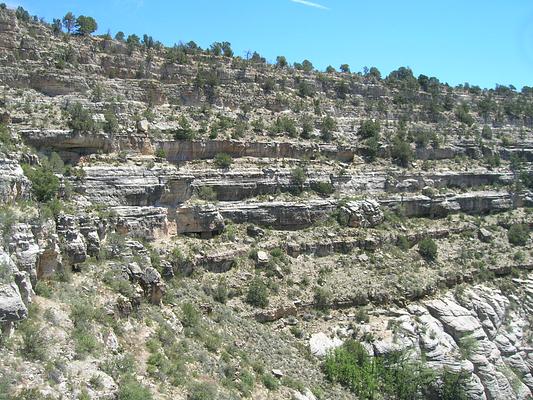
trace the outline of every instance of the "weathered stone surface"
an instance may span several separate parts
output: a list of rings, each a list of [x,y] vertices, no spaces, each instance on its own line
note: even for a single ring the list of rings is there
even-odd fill
[[[30,225],[22,223],[17,223],[12,228],[12,232],[9,243],[9,251],[15,259],[17,266],[19,270],[28,272],[33,283],[36,283],[37,273],[36,269],[37,265],[37,261],[40,255],[41,251],[35,239]]]
[[[221,214],[215,206],[207,206],[203,207],[199,206],[184,206],[176,210],[176,221],[177,231],[180,233],[197,233],[205,235],[209,237],[214,234],[220,234],[224,229],[224,220]]]
[[[71,265],[83,263],[87,257],[87,248],[85,240],[82,234],[80,233],[78,221],[76,217],[72,215],[60,214],[57,220],[57,231],[62,243],[63,249],[68,261]]]
[[[256,263],[258,267],[263,268],[267,266],[269,261],[269,257],[268,253],[262,250],[258,250],[260,251],[257,251],[256,259]]]
[[[123,234],[128,234],[135,237],[140,237],[152,240],[158,238],[167,237],[176,233],[176,224],[168,220],[168,209],[160,207],[139,207],[122,206],[118,207],[113,207],[111,210],[117,214],[117,220],[116,227],[117,231]]]
[[[478,231],[478,237],[482,242],[487,243],[491,242],[493,239],[494,235],[488,230],[484,228],[480,228]]]
[[[383,213],[380,208],[379,203],[374,200],[369,199],[365,200],[348,202],[347,204],[340,207],[341,218],[345,221],[348,226],[353,227],[362,227],[364,228],[373,227],[379,224],[383,221]]]
[[[395,332],[393,336],[381,341],[382,352],[394,351],[400,342],[417,354],[423,353],[429,365],[439,369],[446,368],[467,374],[466,390],[471,399],[528,399],[533,391],[531,367],[525,359],[521,350],[526,344],[523,332],[529,324],[519,312],[512,311],[509,299],[498,290],[482,286],[467,289],[459,298],[451,293],[439,298],[425,301],[420,305],[411,305],[407,307],[408,313],[394,319]],[[461,358],[461,350],[468,354],[468,359]],[[531,293],[524,300],[526,305],[530,303]],[[528,280],[519,284],[530,285],[532,281]]]
[[[19,291],[18,287],[15,282],[5,284],[0,284],[0,323],[18,321],[27,317],[28,311]]]
[[[17,161],[0,155],[0,200],[4,203],[11,203],[20,200],[29,198],[30,190],[30,183],[28,179]]]
[[[285,317],[293,316],[297,315],[297,308],[292,304],[287,305],[276,307],[272,307],[266,310],[261,311],[256,313],[255,317],[257,321],[262,322],[270,322],[278,320]]]
[[[146,133],[148,132],[150,128],[150,124],[148,120],[144,119],[137,122],[137,131],[140,133]]]
[[[331,350],[342,345],[342,340],[336,337],[332,338],[322,332],[320,332],[312,335],[309,341],[310,350],[312,354],[319,357],[323,357]]]
[[[224,218],[234,221],[236,223],[252,223],[265,226],[269,226],[276,229],[296,230],[306,228],[326,219],[330,212],[335,209],[335,202],[328,200],[313,200],[305,203],[280,202],[260,203],[233,203],[221,204],[219,208],[220,212]]]
[[[166,285],[162,280],[161,276],[157,270],[151,267],[144,270],[140,278],[141,284],[146,294],[149,298],[152,304],[159,305],[164,294],[166,289]]]

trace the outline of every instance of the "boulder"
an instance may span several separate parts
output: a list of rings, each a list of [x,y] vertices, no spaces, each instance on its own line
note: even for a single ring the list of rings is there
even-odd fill
[[[485,243],[489,243],[493,240],[494,236],[490,231],[484,228],[480,228],[478,231],[478,236],[479,240]]]
[[[137,121],[137,131],[140,133],[148,133],[150,128],[150,124],[148,120],[144,119]]]
[[[378,202],[374,200],[362,200],[360,201],[352,201],[340,207],[340,217],[347,226],[354,227],[359,227],[366,228],[373,227],[383,222],[384,216]]]
[[[332,338],[328,336],[322,332],[320,332],[312,335],[309,341],[310,350],[312,354],[318,357],[324,357],[328,351],[339,347],[343,344],[342,340],[336,337]]]
[[[268,267],[269,259],[269,254],[266,252],[262,250],[258,250],[256,256],[256,266],[260,268],[265,268],[267,265]]]
[[[256,314],[255,317],[258,322],[271,322],[276,321],[282,318],[290,316],[297,316],[297,309],[295,305],[291,304],[291,305],[282,306],[275,308],[271,308],[267,310],[261,311]]]
[[[254,238],[261,237],[263,237],[265,233],[263,229],[253,225],[249,225],[247,228],[247,235]]]
[[[0,323],[12,322],[24,319],[28,316],[28,310],[23,300],[18,287],[15,282],[0,284]]]

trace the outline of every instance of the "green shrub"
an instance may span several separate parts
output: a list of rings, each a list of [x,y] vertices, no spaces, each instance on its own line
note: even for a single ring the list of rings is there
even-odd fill
[[[0,285],[4,284],[8,284],[12,282],[13,282],[14,279],[13,274],[9,266],[6,262],[1,262],[0,265]]]
[[[141,384],[133,378],[130,377],[120,382],[118,393],[118,400],[150,400],[153,398],[150,390]]]
[[[195,133],[190,124],[185,116],[182,116],[179,121],[179,126],[174,135],[176,140],[193,140],[195,137]]]
[[[0,122],[0,145],[1,145],[0,149],[4,150],[9,151],[13,149],[14,145],[11,135],[6,125]]]
[[[218,302],[224,304],[225,304],[228,298],[228,287],[226,282],[222,279],[220,279],[218,283],[213,292],[213,299]]]
[[[473,117],[470,114],[468,105],[465,103],[461,103],[458,107],[455,114],[459,122],[466,124],[467,126],[471,126],[475,121]]]
[[[37,201],[42,202],[47,202],[56,196],[59,190],[60,183],[59,178],[55,175],[50,167],[44,166],[40,166],[32,167],[26,164],[22,165],[25,174],[31,182],[32,191]]]
[[[358,131],[358,133],[363,139],[367,139],[371,137],[375,137],[379,136],[380,128],[380,126],[379,121],[365,120],[361,125]]]
[[[304,185],[307,179],[307,177],[306,173],[304,169],[300,167],[295,167],[291,172],[291,177],[290,181],[291,183],[294,187],[293,192],[296,194],[300,194],[304,189]]]
[[[279,387],[279,380],[269,373],[266,373],[262,375],[262,382],[263,384],[268,390],[273,391],[277,390]]]
[[[92,354],[101,347],[99,343],[92,332],[88,331],[84,328],[76,328],[72,334],[74,341],[77,355],[82,357],[88,354]]]
[[[484,139],[491,140],[492,138],[492,130],[489,125],[484,125],[482,129],[481,135]]]
[[[396,137],[393,142],[391,149],[391,156],[394,162],[398,165],[404,167],[408,167],[410,163],[414,156],[413,152],[410,145],[405,141],[398,137]]]
[[[422,256],[423,257],[428,260],[435,260],[437,257],[438,250],[437,245],[433,239],[429,238],[425,238],[420,241],[418,245],[418,250],[419,252]]]
[[[200,312],[191,302],[186,302],[181,305],[182,316],[181,321],[184,327],[188,327],[193,328],[197,326],[200,322]]]
[[[327,116],[322,120],[321,125],[321,137],[323,141],[329,142],[332,138],[332,132],[336,130],[337,129],[337,125],[335,120],[331,117]]]
[[[48,283],[42,280],[38,280],[34,288],[36,295],[47,298],[51,298],[53,293],[52,289]]]
[[[329,196],[330,195],[334,192],[334,188],[332,184],[329,182],[325,182],[322,181],[318,182],[314,182],[310,185],[312,190],[321,195]]]
[[[507,234],[508,236],[509,243],[516,246],[525,246],[528,240],[530,235],[529,228],[526,224],[514,224],[510,226]]]
[[[155,152],[155,157],[164,159],[166,158],[166,154],[163,148],[158,148]]]
[[[269,294],[267,286],[258,278],[255,278],[251,283],[248,289],[246,297],[246,301],[251,305],[258,307],[263,308],[267,307],[269,303]]]
[[[501,164],[500,155],[497,153],[495,153],[491,155],[486,155],[484,158],[485,162],[489,168],[495,168],[500,166]]]
[[[314,305],[317,309],[322,310],[326,310],[330,307],[332,300],[332,296],[331,292],[323,288],[319,287],[318,286],[315,290],[314,297]]]
[[[289,136],[294,137],[297,135],[297,131],[295,121],[288,117],[284,116],[282,117],[278,117],[272,127],[272,132],[277,133],[287,133]]]
[[[93,333],[92,326],[93,321],[102,321],[104,316],[102,309],[95,307],[95,305],[86,300],[78,300],[71,305],[70,310],[70,318],[72,321],[74,326],[73,337],[75,343],[77,355],[82,357],[97,350],[100,346]]]
[[[130,376],[136,372],[136,366],[134,357],[130,354],[126,353],[121,355],[114,356],[108,359],[102,363],[101,368],[106,374],[110,375],[113,379],[118,380],[124,376]]]
[[[476,338],[472,335],[468,335],[463,337],[459,339],[459,345],[460,353],[463,359],[468,359],[472,357],[472,356],[476,351],[479,345],[479,344]]]
[[[229,168],[233,162],[232,158],[229,154],[225,153],[218,153],[217,155],[216,153],[214,160],[215,164],[218,168],[225,169]]]
[[[424,366],[421,362],[413,361],[401,353],[393,353],[386,356],[370,357],[363,346],[354,340],[348,340],[343,345],[327,355],[324,364],[324,371],[327,378],[333,382],[337,382],[347,387],[361,399],[374,399],[378,398],[408,400],[425,399],[437,386],[439,381],[435,373]]]
[[[28,319],[18,326],[22,337],[22,346],[21,351],[24,356],[30,359],[43,361],[48,358],[48,341],[44,332],[36,323]]]
[[[217,193],[212,187],[208,186],[202,186],[197,189],[197,193],[199,198],[203,200],[213,202],[217,200]]]
[[[308,118],[305,118],[302,122],[302,128],[301,137],[305,139],[309,139],[314,129],[314,122]]]
[[[69,115],[68,125],[73,131],[78,132],[85,133],[90,132],[94,133],[98,131],[99,125],[92,119],[92,114],[79,103],[75,103],[74,105],[70,107],[67,111]]]
[[[212,384],[204,382],[200,383],[201,382],[196,382],[190,387],[188,395],[186,400],[213,400],[217,399],[218,391],[216,387]]]
[[[364,141],[365,149],[366,156],[367,156],[370,162],[372,162],[377,158],[379,151],[380,146],[379,137],[377,136],[372,136]]]

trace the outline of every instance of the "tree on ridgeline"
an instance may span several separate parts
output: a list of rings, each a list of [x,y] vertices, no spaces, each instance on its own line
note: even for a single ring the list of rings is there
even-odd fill
[[[73,13],[69,11],[63,18],[62,21],[63,25],[69,34],[71,33],[74,28],[76,24],[76,18]]]
[[[84,36],[87,36],[91,34],[97,30],[98,26],[96,21],[93,17],[80,15],[76,20],[76,34]]]

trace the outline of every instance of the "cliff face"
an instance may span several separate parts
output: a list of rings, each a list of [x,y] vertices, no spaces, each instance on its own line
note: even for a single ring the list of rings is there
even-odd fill
[[[134,45],[104,37],[82,37],[54,33],[46,23],[19,20],[12,10],[0,9],[0,182],[2,247],[0,253],[0,349],[0,390],[13,398],[117,398],[132,390],[143,398],[270,399],[352,399],[356,394],[324,374],[324,356],[350,339],[359,340],[374,358],[400,351],[438,373],[449,371],[461,380],[461,394],[470,399],[529,399],[533,390],[531,317],[533,296],[531,225],[533,134],[533,100],[532,93],[436,85],[430,87],[413,77],[384,79],[362,74],[309,72],[247,60],[217,56],[187,47],[172,49]],[[424,388],[417,388],[413,398],[419,398]]]

